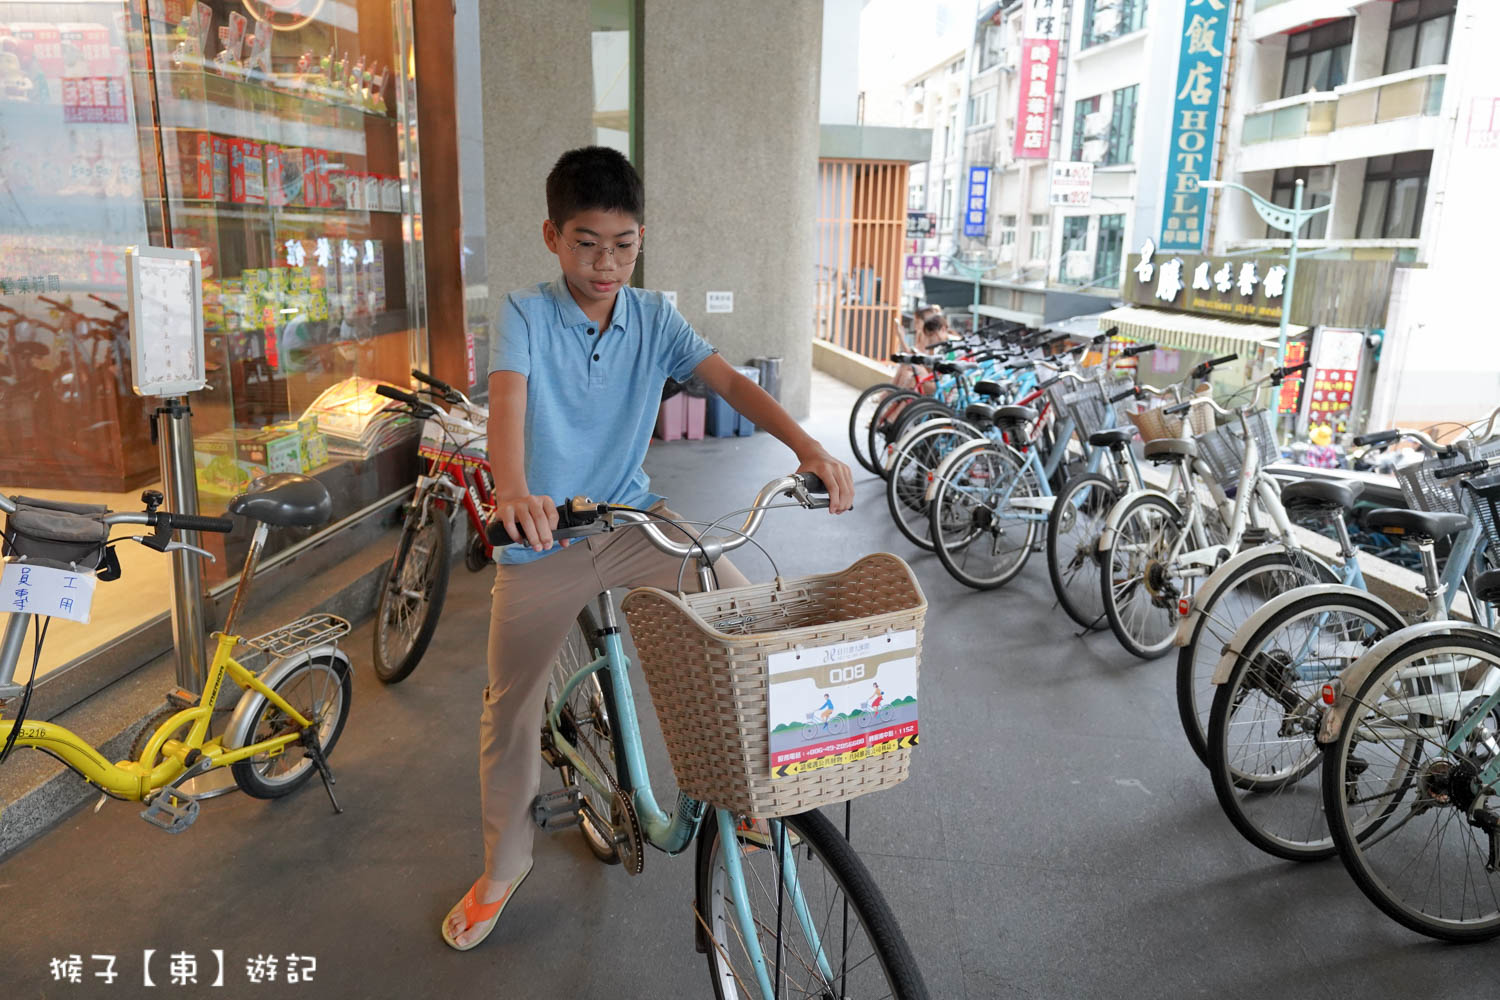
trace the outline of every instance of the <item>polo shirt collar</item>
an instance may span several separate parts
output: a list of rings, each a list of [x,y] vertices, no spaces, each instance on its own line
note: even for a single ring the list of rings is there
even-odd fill
[[[584,314],[569,290],[565,276],[561,275],[549,285],[549,293],[557,306],[559,322],[565,327],[572,328],[594,325],[592,321]],[[630,286],[622,286],[617,294],[617,299],[611,319],[611,329],[618,328],[625,332],[629,330],[627,321],[630,311],[631,296],[635,293]]]

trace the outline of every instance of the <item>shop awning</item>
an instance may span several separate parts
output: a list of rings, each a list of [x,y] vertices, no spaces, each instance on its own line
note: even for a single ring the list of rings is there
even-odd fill
[[[1211,317],[1131,306],[1125,306],[1099,314],[1097,320],[1101,330],[1117,325],[1120,334],[1141,341],[1151,341],[1165,347],[1219,356],[1240,352],[1250,345],[1277,344],[1280,328],[1266,324],[1246,323]],[[1306,326],[1288,325],[1288,338],[1293,339],[1308,332]]]
[[[1019,310],[1008,309],[1001,307],[982,303],[970,308],[981,316],[993,319],[999,319],[1023,324],[1029,326],[1038,326],[1043,322],[1041,314]]]

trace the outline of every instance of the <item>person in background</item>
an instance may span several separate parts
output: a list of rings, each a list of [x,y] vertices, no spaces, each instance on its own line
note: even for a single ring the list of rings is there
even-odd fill
[[[1331,428],[1323,423],[1312,427],[1309,432],[1310,445],[1301,459],[1304,466],[1318,468],[1338,468],[1342,464],[1336,448],[1332,445],[1333,433]]]
[[[917,331],[914,349],[916,353],[926,353],[949,338],[952,334],[946,320],[938,310],[934,309],[933,313],[922,322]],[[898,367],[893,382],[904,389],[916,388],[916,370],[912,365],[903,364]]]

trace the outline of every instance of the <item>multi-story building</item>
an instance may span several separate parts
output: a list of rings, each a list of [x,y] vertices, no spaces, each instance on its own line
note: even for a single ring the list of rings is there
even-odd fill
[[[966,53],[960,49],[907,82],[902,126],[932,129],[931,157],[925,162],[913,164],[910,170],[908,208],[914,212],[930,212],[936,214],[936,229],[918,248],[921,252],[950,253],[954,244],[956,227],[959,223],[960,178],[964,153],[962,132],[967,68]]]

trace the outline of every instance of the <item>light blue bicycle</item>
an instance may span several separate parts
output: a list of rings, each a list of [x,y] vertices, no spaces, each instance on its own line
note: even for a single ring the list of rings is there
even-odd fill
[[[562,776],[562,789],[538,796],[532,807],[535,821],[544,831],[579,826],[589,849],[604,863],[622,864],[630,875],[641,873],[648,844],[672,857],[696,845],[695,946],[708,960],[715,997],[725,1000],[773,1000],[780,997],[846,998],[883,997],[922,1000],[929,997],[922,976],[892,912],[862,861],[848,843],[848,807],[843,834],[818,810],[773,820],[751,820],[680,794],[670,813],[657,804],[646,761],[621,622],[608,592],[580,612],[554,665],[541,740],[542,758]],[[562,539],[611,530],[641,530],[660,551],[694,563],[701,588],[714,589],[713,561],[751,540],[768,508],[828,506],[821,482],[805,473],[772,481],[760,491],[742,527],[729,538],[702,538],[673,522],[639,510],[574,499],[565,505],[554,537]],[[492,543],[509,544],[503,526],[491,526]]]

